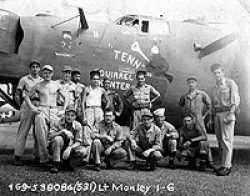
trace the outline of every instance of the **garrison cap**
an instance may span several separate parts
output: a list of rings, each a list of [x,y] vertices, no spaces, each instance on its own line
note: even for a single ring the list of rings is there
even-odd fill
[[[142,112],[142,117],[148,117],[153,118],[153,115],[150,111],[146,110],[147,111]]]
[[[157,109],[152,113],[156,116],[163,117],[165,114],[165,108],[158,108],[160,109]]]
[[[192,75],[193,76],[189,76],[186,80],[187,82],[191,80],[193,80],[197,82],[198,80],[196,76]]]
[[[100,78],[100,70],[99,69],[95,69],[91,71],[90,72],[90,77],[91,79],[94,75],[98,75]]]
[[[76,113],[76,109],[75,109],[74,105],[68,105],[65,110],[65,113],[68,112],[72,111]]]
[[[54,71],[53,67],[50,65],[45,65],[42,67],[42,71],[45,70]]]
[[[77,74],[81,74],[81,73],[80,69],[76,68],[75,67],[72,71],[72,75]]]
[[[72,71],[72,67],[70,66],[64,66],[63,72],[68,71]]]

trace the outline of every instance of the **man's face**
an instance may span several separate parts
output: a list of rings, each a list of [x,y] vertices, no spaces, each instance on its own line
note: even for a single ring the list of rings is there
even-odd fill
[[[112,111],[107,111],[109,112],[105,112],[104,117],[105,122],[108,124],[112,123],[114,119],[114,116]]]
[[[155,116],[155,120],[156,124],[161,125],[165,119],[165,116]]]
[[[183,123],[186,128],[191,129],[193,126],[193,118],[188,116],[183,119]]]
[[[110,89],[110,80],[105,80],[104,83],[104,89],[106,90]]]
[[[31,65],[30,70],[32,75],[38,75],[40,71],[40,65],[36,63],[35,63]]]
[[[100,82],[100,77],[98,75],[94,75],[91,79],[91,85],[95,86],[99,86]]]
[[[76,115],[74,111],[69,111],[65,113],[65,120],[67,123],[71,123],[76,119]]]
[[[146,128],[150,128],[153,121],[153,118],[148,116],[143,116],[142,121],[143,123]]]
[[[67,70],[68,71],[64,71],[63,74],[64,74],[63,77],[65,81],[67,81],[71,80],[71,71]]]
[[[137,77],[137,83],[140,85],[144,85],[145,83],[145,78],[144,74],[138,74]]]
[[[193,90],[197,88],[197,81],[193,80],[189,80],[188,79],[187,84],[190,90]]]
[[[220,80],[224,77],[224,73],[222,69],[220,68],[219,68],[215,70],[214,69],[213,73],[217,81],[222,81]]]
[[[54,72],[46,69],[44,69],[43,72],[43,76],[44,80],[48,81],[52,79],[53,73]]]
[[[80,74],[74,74],[72,78],[73,78],[73,81],[77,83],[80,82],[81,76]]]

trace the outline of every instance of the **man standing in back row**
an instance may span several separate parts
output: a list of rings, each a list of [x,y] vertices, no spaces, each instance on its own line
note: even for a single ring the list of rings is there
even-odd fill
[[[21,103],[26,94],[28,94],[32,87],[43,80],[39,75],[40,67],[40,63],[36,61],[32,61],[29,66],[30,70],[30,74],[27,75],[21,78],[18,84],[15,96],[15,99],[18,104],[21,105],[20,111],[21,113],[20,118],[20,122],[19,127],[17,133],[15,148],[14,157],[14,164],[17,165],[22,165],[21,157],[23,154],[27,137],[30,129],[34,122],[35,114],[28,106],[25,102]],[[39,158],[37,152],[37,143],[35,138],[34,136],[35,141],[34,142],[34,150],[35,160],[36,162]],[[35,98],[36,97],[32,97],[31,100]]]
[[[217,175],[221,176],[225,176],[230,174],[232,165],[233,141],[234,133],[234,129],[236,118],[235,114],[239,111],[240,98],[237,84],[231,79],[224,77],[224,71],[220,64],[213,64],[211,67],[211,71],[214,75],[216,80],[216,84],[212,92],[212,100],[214,120],[215,127],[215,131],[219,146],[219,151],[221,160],[221,167],[217,171]]]
[[[125,92],[124,96],[130,105],[132,105],[133,115],[132,129],[135,129],[140,123],[142,119],[142,115],[144,112],[148,112],[152,106],[153,103],[160,97],[160,93],[153,87],[152,86],[145,83],[145,81],[146,71],[140,70],[136,72],[136,78],[137,82],[136,86],[132,86],[129,90]],[[154,97],[151,101],[151,93]]]
[[[63,91],[58,83],[58,82],[51,80],[54,73],[54,68],[50,65],[43,65],[42,72],[44,80],[33,87],[30,92],[30,96],[25,96],[25,100],[32,111],[36,114],[35,119],[35,134],[37,139],[40,162],[45,165],[49,162],[48,148],[47,150],[48,144],[48,138],[49,132],[51,127],[55,125],[59,119],[57,115],[58,114],[57,105],[57,99],[58,95],[63,97],[64,100],[65,98]],[[38,95],[40,99],[40,104],[38,107],[33,105],[30,100],[30,97],[35,94],[39,94]]]

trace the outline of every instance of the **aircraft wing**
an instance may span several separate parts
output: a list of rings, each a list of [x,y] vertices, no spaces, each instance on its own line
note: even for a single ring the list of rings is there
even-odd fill
[[[225,47],[236,40],[238,36],[237,35],[236,33],[232,33],[230,34],[225,36],[213,42],[206,46],[201,49],[199,54],[199,58],[202,58],[215,52]]]

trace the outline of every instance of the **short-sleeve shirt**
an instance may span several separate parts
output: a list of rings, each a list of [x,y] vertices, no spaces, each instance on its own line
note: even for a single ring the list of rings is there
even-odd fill
[[[83,133],[81,124],[77,121],[74,121],[70,124],[65,121],[65,118],[61,118],[63,119],[60,119],[58,123],[56,124],[54,129],[56,130],[54,131],[59,131],[63,129],[65,129],[69,131],[73,134],[74,138],[74,142],[78,142],[82,143],[83,139]]]
[[[133,107],[136,108],[142,108],[149,107],[150,101],[150,93],[155,92],[157,92],[155,88],[150,85],[146,84],[141,87],[140,88],[136,86],[132,86],[124,95],[125,97],[130,99]]]
[[[213,106],[214,108],[227,107],[231,107],[232,105],[236,105],[236,107],[238,107],[240,103],[240,99],[238,87],[236,83],[231,79],[227,78],[225,78],[223,82],[222,80],[222,83],[217,83],[212,92],[212,98]]]
[[[18,84],[17,89],[21,90],[22,92],[22,97],[26,96],[25,95],[25,94],[29,94],[30,91],[32,87],[33,87],[40,82],[44,80],[39,76],[36,78],[34,78],[29,74],[21,78]]]
[[[188,93],[182,96],[181,96],[179,104],[183,109],[185,114],[185,111],[190,111],[194,113],[196,115],[203,115],[205,111],[209,110],[211,107],[211,101],[209,97],[206,92],[205,92],[201,90],[195,90],[192,94]]]
[[[161,131],[161,139],[163,140],[166,134],[170,134],[173,135],[173,136],[176,140],[178,137],[178,133],[174,126],[171,124],[165,121],[163,121],[163,123],[161,127],[159,127]]]
[[[181,127],[179,130],[180,138],[184,139],[183,140],[183,142],[190,140],[196,137],[203,136],[204,134],[204,132],[200,126],[194,126],[193,129],[190,130],[184,127]]]
[[[146,130],[143,124],[139,124],[132,132],[132,139],[136,141],[137,145],[143,149],[144,150],[146,150],[153,147],[153,146],[158,145],[160,149],[161,145],[161,130],[154,124],[152,124],[149,130]]]

